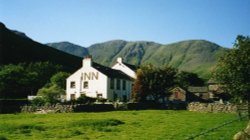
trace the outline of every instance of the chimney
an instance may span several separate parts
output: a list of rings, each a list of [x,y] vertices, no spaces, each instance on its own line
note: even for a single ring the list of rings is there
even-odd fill
[[[118,63],[122,63],[123,61],[121,57],[118,57],[117,60]]]
[[[92,65],[92,56],[88,55],[89,56],[85,56],[82,62],[82,67],[91,67]]]

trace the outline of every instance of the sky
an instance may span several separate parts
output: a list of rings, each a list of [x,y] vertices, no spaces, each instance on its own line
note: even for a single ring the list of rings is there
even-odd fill
[[[47,43],[64,41],[68,41],[82,46],[87,47],[93,44],[107,41],[120,39],[130,41],[151,41],[163,44],[168,44],[185,40],[201,39],[210,41],[227,48],[232,47],[237,35],[250,35],[250,0],[0,0],[0,22],[3,22],[8,28],[23,32],[32,39],[41,43]]]

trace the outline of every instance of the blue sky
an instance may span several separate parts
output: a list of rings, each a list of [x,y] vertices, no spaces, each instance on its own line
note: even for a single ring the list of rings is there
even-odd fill
[[[87,47],[92,44],[118,39],[130,41],[142,41],[140,40],[151,41],[166,44],[184,40],[197,39],[203,39],[214,42],[224,47],[232,47],[234,41],[237,35],[250,35],[250,0],[0,0],[0,21],[4,23],[8,28],[18,30],[24,32],[33,39],[39,42],[44,43],[64,41],[68,41],[79,45]]]

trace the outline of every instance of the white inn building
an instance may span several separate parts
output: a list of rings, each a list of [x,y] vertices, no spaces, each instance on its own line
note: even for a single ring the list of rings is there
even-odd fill
[[[91,97],[99,98],[103,98],[107,99],[111,101],[119,100],[122,101],[126,101],[130,99],[131,89],[132,91],[132,85],[135,78],[135,73],[136,67],[132,65],[124,63],[121,58],[117,58],[117,63],[111,68],[103,66],[94,62],[92,62],[92,58],[91,57],[87,57],[83,59],[82,63],[82,67],[70,76],[67,78],[66,93],[66,100],[74,100],[78,98],[82,95],[85,95]]]

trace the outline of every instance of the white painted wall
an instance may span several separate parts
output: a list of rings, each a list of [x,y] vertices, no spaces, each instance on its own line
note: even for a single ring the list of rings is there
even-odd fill
[[[97,97],[97,94],[102,94],[103,99],[104,98],[107,98],[107,76],[96,70],[95,68],[91,67],[82,67],[82,68],[72,75],[67,79],[67,91],[66,89],[67,95],[67,100],[70,100],[70,94],[75,94],[76,99],[77,98],[81,96],[81,94],[85,94],[86,96],[93,97]],[[75,81],[75,88],[71,88],[70,86],[70,82],[72,81]],[[88,82],[88,88],[84,88],[84,82]]]
[[[133,81],[131,80],[125,80],[126,82],[126,88],[127,89],[123,90],[123,79],[120,79],[120,90],[117,89],[117,78],[114,79],[114,89],[110,89],[110,84],[111,78],[108,77],[99,71],[92,67],[92,63],[91,58],[85,58],[83,61],[83,67],[82,67],[70,76],[67,79],[66,84],[66,99],[67,101],[71,100],[71,94],[75,94],[75,98],[77,99],[78,98],[83,94],[90,97],[97,97],[97,94],[102,94],[102,98],[104,98],[113,101],[114,99],[114,93],[118,94],[117,95],[117,99],[118,99],[123,102],[123,95],[126,95],[128,101],[130,99],[130,95],[132,88]],[[88,88],[84,88],[84,81],[88,82]],[[75,88],[71,88],[71,82],[75,82]]]

